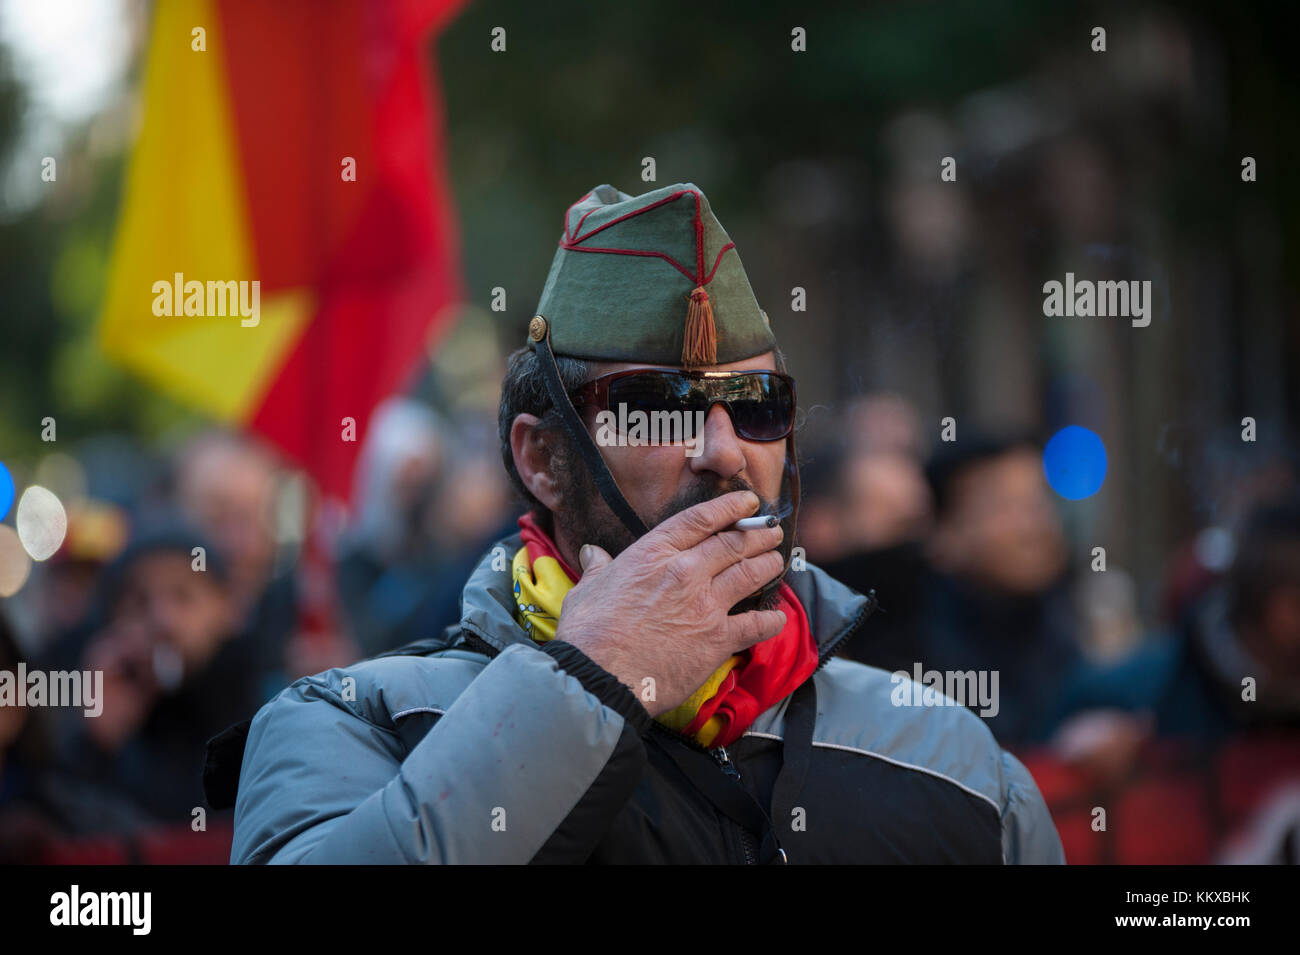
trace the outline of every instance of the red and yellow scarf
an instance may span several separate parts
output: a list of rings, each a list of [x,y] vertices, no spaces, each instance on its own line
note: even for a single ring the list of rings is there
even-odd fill
[[[783,581],[778,591],[778,608],[786,613],[787,623],[781,634],[730,657],[694,694],[678,707],[657,717],[658,722],[699,742],[706,747],[727,746],[738,740],[761,713],[784,698],[810,677],[817,665],[817,650],[804,609],[791,588]],[[573,571],[529,513],[518,519],[524,544],[513,558],[512,571],[517,608],[516,619],[532,640],[541,643],[554,638],[563,598],[582,575]]]

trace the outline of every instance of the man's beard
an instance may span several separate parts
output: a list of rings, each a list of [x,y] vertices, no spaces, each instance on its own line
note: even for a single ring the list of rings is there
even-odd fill
[[[590,474],[578,455],[567,448],[560,458],[551,460],[558,479],[561,511],[554,514],[556,537],[562,532],[574,545],[593,544],[616,557],[636,540],[634,536],[613,513],[600,495]],[[757,494],[761,503],[756,515],[774,514],[779,516],[784,536],[776,549],[783,559],[783,568],[788,568],[794,543],[794,507],[791,498],[791,462],[787,461],[782,480],[779,497],[776,501],[767,499],[747,482],[737,477],[710,480],[703,477],[675,496],[651,519],[641,516],[648,527],[654,527],[680,511],[730,492],[747,490]],[[747,596],[728,611],[735,614],[757,609],[774,610],[778,603],[776,580],[758,595]],[[785,569],[779,579],[784,579]]]

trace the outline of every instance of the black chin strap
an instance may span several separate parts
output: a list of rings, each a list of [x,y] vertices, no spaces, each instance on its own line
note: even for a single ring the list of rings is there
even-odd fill
[[[564,388],[550,342],[549,323],[542,319],[544,326],[537,325],[539,319],[535,318],[529,331],[532,346],[539,359],[543,377],[552,404],[559,412],[566,431],[577,447],[601,497],[633,536],[638,539],[647,532],[647,528],[623,495]],[[539,340],[534,329],[540,329],[543,334]]]

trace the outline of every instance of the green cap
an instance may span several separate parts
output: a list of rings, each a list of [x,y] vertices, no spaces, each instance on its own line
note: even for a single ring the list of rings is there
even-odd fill
[[[567,209],[562,236],[536,311],[547,323],[532,322],[530,338],[544,333],[548,324],[554,353],[582,359],[697,367],[735,362],[773,350],[777,345],[765,313],[760,309],[736,249],[714,214],[704,193],[692,183],[679,183],[633,197],[607,184],[596,187]]]

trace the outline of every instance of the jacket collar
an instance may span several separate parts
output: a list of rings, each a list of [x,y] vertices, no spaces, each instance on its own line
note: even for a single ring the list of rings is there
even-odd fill
[[[495,543],[477,565],[464,588],[460,626],[499,652],[514,644],[531,643],[516,621],[511,566],[513,557],[522,545],[520,534],[514,534]],[[789,570],[786,579],[808,614],[809,623],[822,663],[855,632],[874,608],[876,602],[841,583],[813,564],[804,562],[802,570]]]

